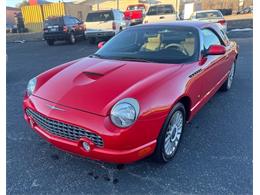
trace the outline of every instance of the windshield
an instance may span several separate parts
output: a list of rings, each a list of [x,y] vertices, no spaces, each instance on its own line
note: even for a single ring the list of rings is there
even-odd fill
[[[165,27],[161,26],[157,27],[153,26],[149,26],[143,27],[130,28],[127,30],[123,31],[106,43],[101,49],[96,52],[96,56],[107,59],[125,60],[146,61],[162,63],[180,63],[196,61],[198,58],[199,44],[198,37],[198,33],[197,29],[190,27],[167,26]]]
[[[140,5],[133,5],[135,6],[130,6],[126,9],[128,10],[132,10],[130,11],[136,10],[140,10],[141,8],[141,10],[145,9],[145,7]]]
[[[103,12],[98,12],[90,13],[87,15],[86,22],[92,22],[105,21],[109,21],[114,20],[114,19],[112,11],[105,11]]]
[[[173,6],[171,5],[162,5],[158,6],[151,6],[148,11],[147,14],[148,15],[158,15],[173,14],[175,12]]]
[[[63,23],[63,17],[52,17],[47,19],[46,19],[44,23],[44,26],[48,27],[46,26],[48,26],[63,25],[64,21]]]
[[[208,19],[218,18],[222,18],[223,17],[221,13],[217,11],[213,11],[215,12],[206,12],[196,13],[196,18],[199,19],[203,18]]]

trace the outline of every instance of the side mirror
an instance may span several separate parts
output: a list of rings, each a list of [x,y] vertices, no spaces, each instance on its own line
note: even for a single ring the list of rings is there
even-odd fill
[[[103,47],[105,43],[105,41],[100,42],[98,43],[98,47],[99,49]]]
[[[211,45],[207,50],[205,54],[207,55],[205,56],[212,55],[221,55],[226,53],[226,48],[224,46],[220,45]]]

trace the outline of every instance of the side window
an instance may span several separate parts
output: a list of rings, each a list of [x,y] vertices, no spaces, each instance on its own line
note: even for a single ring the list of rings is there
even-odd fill
[[[221,40],[219,38],[212,30],[208,29],[203,29],[205,30],[202,30],[204,42],[204,49],[208,49],[211,45],[222,45]]]
[[[70,18],[72,24],[74,25],[78,23],[76,18],[72,17],[71,16],[71,20]]]
[[[73,21],[71,17],[64,17],[65,24],[68,25],[73,25]]]
[[[80,20],[74,17],[73,19],[75,24],[81,23],[80,22]]]
[[[114,11],[115,20],[121,20],[120,15],[121,14],[117,11]]]
[[[221,29],[220,32],[221,30],[221,36],[224,41],[226,45],[229,45],[229,38],[228,38],[226,33]]]

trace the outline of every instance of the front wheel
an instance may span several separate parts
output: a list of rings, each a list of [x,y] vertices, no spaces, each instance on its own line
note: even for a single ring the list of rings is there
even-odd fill
[[[69,40],[70,44],[75,44],[76,43],[76,39],[74,34],[73,31],[70,35]]]
[[[223,85],[222,84],[221,90],[223,91],[227,91],[231,88],[233,81],[235,73],[236,65],[235,61],[232,65],[232,66],[227,79]]]
[[[184,105],[181,103],[177,103],[172,110],[168,116],[161,131],[157,140],[157,146],[154,155],[156,161],[161,162],[167,162],[173,158],[176,153],[177,149],[179,145],[182,133],[184,128],[185,122],[186,113]]]

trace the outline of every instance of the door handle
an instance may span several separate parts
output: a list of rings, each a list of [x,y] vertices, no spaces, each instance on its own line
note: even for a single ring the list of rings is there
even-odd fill
[[[162,16],[158,19],[164,19],[166,17]]]

